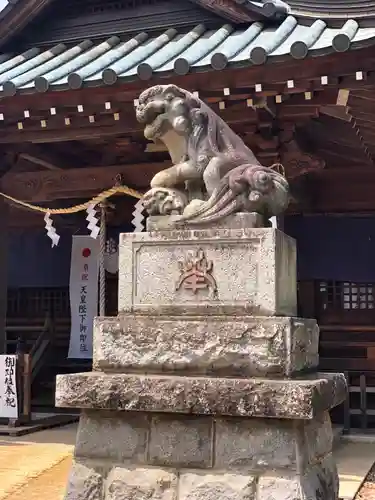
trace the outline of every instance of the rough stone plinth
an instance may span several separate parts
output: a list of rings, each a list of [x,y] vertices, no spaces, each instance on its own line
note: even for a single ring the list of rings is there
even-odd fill
[[[257,378],[247,379],[191,377],[127,374],[109,374],[96,372],[57,376],[56,393],[56,406],[61,407],[129,411],[160,412],[228,415],[233,416],[290,419],[311,419],[339,404],[346,398],[346,382],[343,374],[320,374],[298,379],[273,380]]]
[[[69,481],[66,500],[133,500],[146,498],[153,500],[280,500],[338,500],[338,476],[332,455],[327,455],[322,462],[311,467],[303,475],[292,471],[276,470],[264,472],[258,471],[208,471],[204,473],[200,469],[181,470],[153,467],[133,467],[129,465],[112,465],[108,471],[94,462],[82,464],[78,460],[74,463]]]
[[[194,374],[247,377],[258,376],[289,377],[300,372],[318,368],[319,329],[315,320],[280,317],[241,317],[237,316],[213,317],[198,316],[193,318],[175,317],[147,316],[129,314],[119,318],[97,318],[94,327],[94,354],[93,365],[95,370],[157,373]]]
[[[105,500],[134,500],[139,499],[162,500],[175,500],[178,480],[175,471],[170,472],[162,469],[138,468],[137,469],[122,467],[114,467],[109,474],[105,490]]]
[[[67,500],[128,500],[132,498],[180,499],[197,498],[217,500],[217,495],[224,500],[242,498],[256,500],[337,500],[338,484],[337,471],[331,454],[333,437],[329,414],[325,412],[313,420],[287,420],[163,414],[90,410],[82,413],[78,430],[73,469],[69,480]]]
[[[301,420],[297,422],[288,420],[249,418],[238,418],[214,416],[200,416],[164,414],[153,414],[92,410],[85,410],[82,414],[78,430],[75,452],[75,458],[79,460],[108,460],[114,463],[132,463],[137,465],[166,466],[173,468],[195,468],[219,470],[256,470],[283,469],[303,474],[331,453],[333,436],[329,413],[324,413],[313,420]]]
[[[88,464],[76,462],[74,464],[69,477],[67,488],[67,493],[64,500],[99,500],[103,499],[104,474],[102,469],[98,467],[96,470]]]
[[[178,230],[124,234],[120,235],[119,280],[119,315],[126,313],[186,315],[205,315],[242,314],[296,316],[297,307],[296,292],[296,252],[294,240],[276,229],[226,229]],[[188,259],[197,255],[200,251],[209,265],[206,272],[199,276],[194,272],[188,287],[181,278],[188,274]]]
[[[270,221],[265,219],[265,217],[257,213],[236,213],[224,219],[218,220],[219,221],[203,224],[203,223],[194,225],[194,229],[207,229],[208,227],[211,229],[226,229],[229,227],[232,229],[241,229],[258,228],[273,227]],[[147,231],[154,231],[167,230],[171,228],[171,216],[150,216],[147,218],[146,225]],[[192,230],[191,226],[183,225],[178,229],[187,230]]]

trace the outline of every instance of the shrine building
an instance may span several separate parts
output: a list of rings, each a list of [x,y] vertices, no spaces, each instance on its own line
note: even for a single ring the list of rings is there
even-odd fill
[[[197,94],[239,134],[264,166],[282,164],[291,187],[293,201],[278,226],[297,240],[299,315],[318,319],[320,326],[320,370],[346,372],[350,387],[350,400],[333,418],[349,427],[366,429],[375,426],[375,7],[362,0],[332,0],[327,3],[304,0],[13,0],[0,12],[0,234],[0,344],[2,352],[13,353],[21,347],[32,353],[32,407],[39,410],[54,407],[54,375],[92,369],[90,360],[68,359],[70,324],[69,279],[73,235],[88,234],[86,210],[53,214],[53,210],[80,205],[118,184],[130,189],[109,198],[106,213],[106,246],[115,252],[119,233],[131,231],[142,223],[142,216],[133,216],[139,193],[145,192],[153,175],[171,164],[167,150],[146,140],[133,108],[141,91],[158,83],[173,83]],[[117,273],[109,251],[106,255],[105,315],[117,315]],[[61,239],[53,249],[45,227],[54,228]],[[45,222],[42,208],[49,209],[52,226]]]

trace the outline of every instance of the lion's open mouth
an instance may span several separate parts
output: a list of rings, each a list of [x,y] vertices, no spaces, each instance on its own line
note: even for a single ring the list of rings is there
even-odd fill
[[[145,127],[144,132],[145,137],[151,140],[158,139],[164,135],[171,127],[168,117],[167,113],[162,113],[157,115],[153,121],[148,123]]]
[[[165,113],[166,111],[165,105],[163,101],[160,100],[151,102],[147,104],[139,106],[136,111],[137,120],[141,123],[148,125],[152,124],[157,117],[161,114]]]

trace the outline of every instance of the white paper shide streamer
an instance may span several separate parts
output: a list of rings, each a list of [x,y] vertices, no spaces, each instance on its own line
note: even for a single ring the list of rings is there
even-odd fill
[[[143,200],[138,200],[134,207],[135,209],[132,214],[134,218],[133,217],[132,223],[135,229],[135,232],[142,232],[144,229],[144,222],[145,218],[143,214],[144,208],[142,201]]]
[[[44,218],[45,224],[45,228],[47,232],[47,236],[51,239],[52,243],[52,248],[58,245],[60,238],[60,237],[57,233],[55,228],[53,226],[53,221],[51,217],[50,218],[50,213],[46,213],[45,217]]]
[[[277,217],[273,216],[275,217],[271,217],[270,219],[271,225],[272,223],[272,228],[273,228],[277,229],[278,227],[278,222]]]
[[[87,226],[90,232],[90,236],[94,239],[97,239],[98,236],[100,231],[100,227],[98,226],[99,220],[96,216],[97,215],[97,211],[96,210],[95,205],[91,204],[87,209],[87,213],[88,215],[85,219],[89,222],[88,226]]]

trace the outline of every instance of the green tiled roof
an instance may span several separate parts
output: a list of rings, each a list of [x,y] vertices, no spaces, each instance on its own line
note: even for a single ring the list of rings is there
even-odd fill
[[[3,56],[0,60],[0,85],[4,95],[13,95],[19,90],[44,92],[51,88],[68,88],[77,89],[84,85],[112,85],[118,80],[150,79],[153,75],[172,74],[184,75],[193,70],[221,70],[228,66],[260,65],[269,60],[288,57],[301,60],[307,56],[346,51],[352,48],[358,48],[375,43],[375,28],[359,27],[355,20],[349,20],[340,28],[329,28],[323,20],[318,19],[310,26],[300,25],[295,17],[289,15],[280,25],[271,27],[258,22],[253,23],[246,29],[238,30],[227,24],[215,31],[208,31],[202,24],[187,33],[180,33],[171,28],[158,37],[149,37],[146,33],[142,33],[129,40],[122,42],[116,35],[97,45],[87,40],[69,49],[63,43],[45,51],[35,48],[15,57]]]

